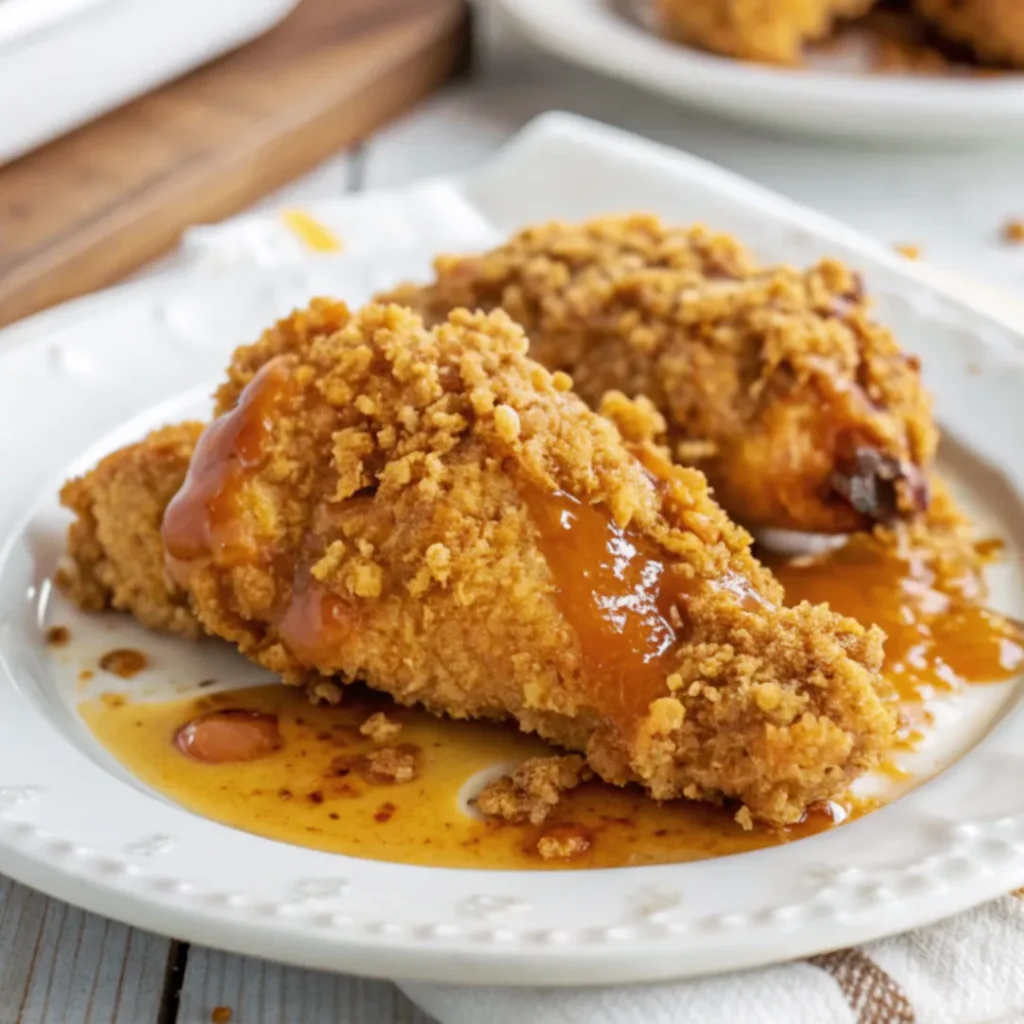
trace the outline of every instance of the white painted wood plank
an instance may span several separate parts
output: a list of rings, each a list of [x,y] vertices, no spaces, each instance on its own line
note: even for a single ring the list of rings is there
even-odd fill
[[[0,877],[0,1024],[150,1024],[157,1020],[170,944],[166,939],[132,929],[50,899],[9,880]]]
[[[220,1005],[232,1010],[232,1024],[433,1024],[390,983],[301,969],[198,947],[191,947],[181,992],[177,1024],[208,1024],[213,1010]]]

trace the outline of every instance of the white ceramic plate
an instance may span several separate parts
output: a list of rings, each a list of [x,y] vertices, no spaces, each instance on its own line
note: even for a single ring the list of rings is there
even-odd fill
[[[743,62],[707,53],[664,40],[644,26],[636,13],[649,0],[499,0],[500,7],[535,41],[566,58],[694,106],[768,126],[813,134],[948,143],[965,140],[1002,139],[1024,135],[1024,74],[995,77],[930,77],[871,74],[857,68],[857,55],[849,51],[832,60],[822,59],[809,68],[794,70]]]
[[[333,292],[356,302],[404,275],[425,274],[431,250],[484,243],[525,222],[646,206],[676,221],[703,220],[744,237],[766,259],[808,260],[832,252],[861,268],[886,320],[923,356],[951,442],[947,467],[980,519],[1008,540],[1012,558],[994,577],[995,602],[1012,614],[1024,612],[1021,560],[1024,490],[1024,365],[1011,327],[927,285],[916,270],[858,235],[697,160],[557,114],[529,128],[487,168],[465,180],[442,181],[310,208],[348,240],[349,255],[313,259],[288,246],[288,232],[273,217],[249,218],[239,229],[265,264],[236,265],[222,228],[199,237],[202,267],[170,284],[141,282],[47,312],[0,335],[0,463],[4,468],[0,518],[0,870],[55,896],[139,926],[242,952],[366,974],[480,984],[586,984],[673,978],[799,956],[908,929],[997,896],[1024,879],[1024,721],[1016,683],[980,688],[942,705],[936,734],[920,753],[917,769],[940,775],[878,812],[833,832],[775,849],[687,865],[565,873],[425,869],[335,856],[264,840],[188,814],[126,775],[92,740],[75,712],[75,665],[46,650],[40,633],[45,622],[71,622],[78,653],[140,645],[153,656],[154,669],[131,685],[156,695],[213,674],[244,684],[257,672],[214,641],[198,646],[146,636],[120,617],[87,619],[60,605],[48,583],[67,523],[54,498],[61,480],[155,424],[206,411],[205,397],[235,345],[314,292]]]

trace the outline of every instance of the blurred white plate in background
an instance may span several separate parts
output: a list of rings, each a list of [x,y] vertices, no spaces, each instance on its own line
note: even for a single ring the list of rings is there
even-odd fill
[[[838,53],[832,62],[817,60],[812,67],[794,69],[749,63],[710,54],[662,39],[641,23],[642,0],[495,0],[508,16],[537,43],[569,60],[647,88],[693,106],[774,128],[826,136],[933,142],[1024,138],[1024,74],[986,77],[966,77],[882,74],[850,69],[851,52]]]

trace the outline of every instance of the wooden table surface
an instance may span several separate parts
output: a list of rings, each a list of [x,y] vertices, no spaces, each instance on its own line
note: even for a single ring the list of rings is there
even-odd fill
[[[965,268],[998,284],[1017,286],[1024,280],[1024,248],[1012,252],[998,242],[998,227],[1012,212],[1024,216],[1023,152],[1003,148],[981,153],[887,152],[860,146],[856,151],[807,141],[766,138],[702,116],[548,58],[526,45],[490,47],[485,68],[472,80],[449,87],[409,117],[348,152],[335,155],[312,174],[259,204],[267,207],[401,183],[422,176],[459,170],[478,164],[532,117],[548,109],[569,109],[681,146],[844,219],[888,243],[914,243],[940,262]],[[232,1024],[431,1024],[391,984],[297,969],[155,937],[83,912],[0,878],[0,1024],[204,1024],[218,1005],[232,1009]]]

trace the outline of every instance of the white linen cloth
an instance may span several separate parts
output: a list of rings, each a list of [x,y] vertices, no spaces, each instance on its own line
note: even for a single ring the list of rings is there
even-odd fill
[[[406,995],[443,1024],[715,1024],[1017,1024],[1024,1021],[1024,893],[1004,898],[930,927],[856,948],[756,970],[659,985],[559,990],[472,988],[398,982]]]
[[[886,940],[761,969],[666,984],[579,989],[478,988],[395,981],[409,997],[443,1024],[800,1024],[1024,1024],[1024,888],[997,901],[941,923]],[[462,204],[452,204],[447,190],[425,183],[421,192],[430,193],[432,216],[413,229],[389,196],[356,211],[344,200],[318,200],[312,207],[316,220],[340,238],[347,252],[367,252],[382,244],[395,250],[415,240],[420,245],[436,231],[441,250],[470,249],[491,241],[489,226],[473,219]],[[225,268],[243,262],[288,266],[305,255],[302,241],[274,214],[255,214],[189,232],[183,248],[189,260]],[[946,286],[969,294],[1005,315],[1024,320],[1024,307],[1016,298],[936,269],[935,276]],[[419,196],[409,205],[418,213],[424,208]]]

